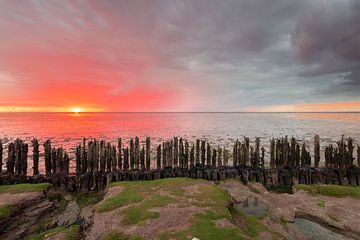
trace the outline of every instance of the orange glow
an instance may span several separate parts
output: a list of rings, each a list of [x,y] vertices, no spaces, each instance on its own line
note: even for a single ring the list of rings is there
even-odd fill
[[[82,112],[82,109],[78,108],[73,108],[72,107],[71,112],[76,113]]]

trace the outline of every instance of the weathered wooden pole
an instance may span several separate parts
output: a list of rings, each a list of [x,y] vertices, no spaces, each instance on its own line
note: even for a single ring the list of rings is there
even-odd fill
[[[237,166],[238,164],[238,144],[239,146],[238,141],[237,139],[233,147],[233,166]]]
[[[135,153],[134,142],[132,138],[130,140],[130,169],[132,170],[134,169],[135,161]]]
[[[100,143],[100,154],[99,152],[100,158],[100,170],[101,172],[105,172],[106,168],[106,142],[103,140],[101,140]]]
[[[256,167],[260,167],[260,138],[256,137],[255,144],[255,151],[254,155],[255,153],[254,157],[255,165]]]
[[[87,157],[88,155],[87,164],[87,169],[89,172],[93,172],[93,168],[94,156],[94,145],[92,140],[91,139],[88,143],[88,148]]]
[[[14,169],[15,153],[15,146],[13,142],[11,142],[8,146],[8,160],[6,165],[7,167],[7,172],[9,175],[14,174]]]
[[[260,157],[261,161],[261,168],[265,169],[265,148],[263,147],[261,147],[261,159]]]
[[[111,159],[112,171],[116,170],[117,168],[117,154],[116,147],[117,146],[113,145],[111,147]]]
[[[315,168],[318,168],[319,167],[320,159],[320,139],[319,135],[315,135],[314,140],[314,160]]]
[[[125,150],[124,148],[124,170],[128,170],[129,168],[129,149],[128,146]]]
[[[224,156],[223,154],[223,164],[224,166],[228,166],[229,152],[224,146],[223,152]]]
[[[23,144],[25,143],[21,142],[21,170],[20,168],[21,175],[26,176],[27,174],[27,169],[28,163],[27,165],[28,149],[28,144]]]
[[[185,151],[184,162],[185,160],[184,167],[187,168],[188,168],[189,162],[189,143],[186,139],[185,144]]]
[[[211,161],[211,165],[212,167],[216,167],[217,155],[217,151],[214,147],[212,155],[211,157],[212,157]],[[210,151],[208,152],[211,152],[211,148]]]
[[[158,170],[161,169],[161,144],[159,144],[157,148],[157,155],[156,153],[157,159],[157,164],[156,166]]]
[[[301,156],[300,149],[300,145],[298,144],[296,144],[295,157],[296,155],[295,160],[295,166],[298,166],[296,167],[300,166],[300,161],[301,157],[299,156]]]
[[[39,168],[38,170],[39,164],[39,145],[38,140],[34,138],[32,141],[33,153],[33,175],[38,175],[39,173]]]
[[[54,173],[52,174],[57,173],[57,162],[56,164],[57,158],[57,150],[54,146],[51,151],[51,155],[52,169],[52,173]]]
[[[122,154],[122,139],[120,138],[118,138],[118,169],[121,170],[123,169],[123,165]]]
[[[46,140],[44,144],[45,158],[45,171],[47,176],[51,175],[51,171],[52,167],[51,162],[51,158],[52,154],[51,153],[52,148],[51,147],[51,140],[49,139],[47,140]]]
[[[150,170],[151,166],[151,146],[150,137],[147,137],[146,140],[146,170]]]
[[[217,149],[218,153],[217,166],[219,167],[223,166],[222,161],[222,149],[218,144],[218,151]]]
[[[360,166],[360,147],[358,144],[357,149],[357,164],[359,168]]]
[[[139,169],[140,159],[140,148],[139,139],[136,135],[135,140],[135,163],[136,169]]]
[[[245,165],[248,166],[249,166],[249,149],[250,143],[249,138],[245,137],[244,136],[245,151],[245,156],[244,161],[245,159]]]
[[[77,144],[75,152],[76,164],[76,173],[80,173],[81,171],[81,145]]]
[[[201,162],[202,166],[205,166],[206,154],[206,142],[207,141],[203,140],[201,142]]]
[[[20,175],[21,173],[21,146],[20,141],[21,141],[20,139],[16,139],[15,142],[15,174]]]
[[[166,158],[166,144],[164,141],[162,144],[162,168],[166,168],[167,165],[165,164],[167,163]]]
[[[63,173],[68,174],[69,172],[69,157],[67,152],[65,150],[63,161]]]
[[[196,141],[196,152],[195,165],[198,166],[200,165],[200,141],[198,138]]]
[[[196,164],[194,164],[195,162],[195,148],[194,144],[193,144],[190,151],[190,167],[192,167]]]
[[[178,167],[179,165],[179,161],[181,156],[181,154],[179,158],[179,145],[178,138],[176,137],[174,137],[173,141],[174,149],[173,153],[174,157],[173,155],[174,159],[174,167]],[[182,141],[182,139],[179,140]]]
[[[3,156],[3,144],[1,138],[0,141],[0,175],[2,173],[2,169],[3,161],[2,162]]]
[[[212,164],[211,148],[210,144],[207,142],[207,148],[206,152],[207,152],[206,160],[206,164],[207,166],[211,166]]]
[[[95,147],[94,152],[95,150],[94,157],[94,161],[93,166],[95,172],[96,170],[96,173],[99,169],[99,161],[100,153],[100,149],[99,140],[98,142],[95,138]]]
[[[140,162],[141,170],[145,170],[146,166],[145,168],[145,150],[144,146],[142,146],[140,152]]]
[[[106,156],[106,170],[107,172],[111,172],[112,164],[112,147],[110,142],[107,142],[106,145],[106,152],[105,150]]]
[[[275,140],[273,137],[270,141],[270,168],[275,168],[276,164],[275,163]]]
[[[82,173],[86,173],[87,171],[87,166],[88,168],[87,164],[88,158],[86,150],[86,138],[83,138],[82,154],[81,161],[82,159]]]
[[[348,149],[346,156],[347,154],[347,168],[351,168],[353,165],[353,152],[354,148],[353,144],[353,140],[350,136],[347,140],[347,151]]]
[[[183,140],[184,139],[180,138],[179,145],[179,165],[177,165],[181,168],[184,168],[184,145]]]

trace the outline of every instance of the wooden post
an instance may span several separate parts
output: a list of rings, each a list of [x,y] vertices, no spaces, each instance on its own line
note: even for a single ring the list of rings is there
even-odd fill
[[[87,167],[88,171],[93,172],[93,168],[94,154],[94,145],[92,140],[91,139],[88,143],[88,147],[87,158],[88,156],[87,163]]]
[[[255,144],[255,151],[254,155],[255,153],[254,157],[255,165],[256,167],[260,167],[260,138],[256,137]]]
[[[146,169],[149,170],[150,170],[151,166],[151,146],[150,137],[147,137],[146,140]]]
[[[347,168],[351,168],[353,165],[353,151],[354,147],[353,144],[353,140],[350,136],[347,140],[347,148],[348,150],[346,156],[347,154]]]
[[[34,138],[31,142],[32,142],[33,152],[33,174],[34,176],[39,174],[39,168],[38,170],[39,162],[39,145],[38,140]]]
[[[237,139],[233,147],[233,165],[236,166],[238,165],[238,141]]]
[[[64,155],[63,164],[63,173],[64,173],[68,174],[69,172],[69,157],[66,151],[65,151]]]
[[[207,142],[207,149],[206,164],[207,166],[211,166],[212,164],[211,148],[210,144]]]
[[[1,138],[0,141],[0,176],[2,172],[2,168],[3,162],[2,163],[3,156],[3,144]]]
[[[282,144],[282,148],[283,152],[282,151],[283,156],[282,154],[283,164],[284,166],[288,166],[289,150],[289,145],[287,136],[287,134],[283,140]]]
[[[218,144],[218,151],[217,149],[218,153],[217,166],[219,167],[223,166],[222,161],[222,149]]]
[[[275,163],[275,140],[273,137],[270,141],[270,168],[275,168],[276,164]]]
[[[163,160],[162,165],[163,166],[161,167],[166,168],[167,165],[165,164],[167,163],[166,158],[166,144],[164,141],[162,144],[162,151],[163,149],[162,154],[162,162]]]
[[[139,139],[136,135],[135,140],[135,161],[136,169],[139,169],[139,165],[140,161],[139,162],[140,150]]]
[[[206,146],[205,148],[206,144],[206,142],[207,141],[203,140],[201,142],[201,162],[202,166],[205,166],[206,154],[205,156],[206,152]]]
[[[193,144],[190,151],[190,167],[194,167],[195,159],[195,149],[194,144]]]
[[[319,135],[315,135],[314,140],[314,160],[315,168],[318,168],[319,167],[320,157],[320,140]]]
[[[27,174],[27,165],[28,149],[28,144],[24,144],[21,140],[21,161],[20,174],[24,176],[28,175]]]
[[[296,166],[296,141],[295,137],[292,137],[290,141],[290,160],[288,164],[288,165],[292,167]]]
[[[111,155],[112,171],[113,171],[117,169],[117,155],[116,146],[114,145],[112,146],[111,147]]]
[[[118,169],[121,170],[123,169],[122,152],[122,139],[120,138],[118,138]]]
[[[112,162],[112,147],[110,142],[107,142],[106,145],[106,152],[105,150],[106,158],[106,170],[107,172],[111,172]]]
[[[124,170],[128,170],[129,168],[129,149],[128,146],[125,150],[124,148]]]
[[[145,168],[145,149],[143,145],[140,151],[140,160],[141,170],[144,170]]]
[[[100,170],[101,172],[105,172],[106,168],[106,142],[103,140],[101,140],[100,143]]]
[[[212,167],[216,167],[217,155],[217,150],[215,148],[213,149],[212,158],[211,165]],[[211,153],[211,148],[210,151]]]
[[[261,168],[265,169],[265,148],[263,147],[261,147]]]
[[[132,170],[134,169],[135,161],[135,153],[134,142],[132,138],[130,140],[130,169]]]
[[[223,153],[223,164],[224,166],[228,166],[229,152],[224,146]]]
[[[184,168],[188,168],[189,160],[189,143],[186,139],[185,144],[185,155],[184,159],[185,163],[184,164]]]
[[[296,160],[295,162],[295,166],[298,166],[296,167],[300,166],[301,153],[300,152],[300,145],[298,144],[296,144],[296,152],[295,157],[296,155],[295,160]]]
[[[249,149],[250,143],[249,138],[245,137],[244,136],[245,151],[245,160],[244,158],[245,162],[245,165],[248,166],[249,166]]]
[[[358,144],[357,149],[357,162],[359,168],[360,166],[360,147]]]
[[[16,139],[15,142],[15,174],[20,175],[21,173],[21,146],[20,141],[21,141],[20,139]]]
[[[100,152],[99,152],[100,150],[99,141],[95,139],[94,142],[95,145],[94,150],[94,152],[95,150],[94,155],[93,169],[96,173],[99,169],[99,160]]]
[[[15,156],[14,147],[15,149],[14,143],[11,142],[8,146],[8,160],[6,165],[7,167],[7,172],[9,175],[14,174],[14,162]]]
[[[54,146],[52,149],[51,156],[52,168],[52,172],[53,174],[57,173],[57,162],[56,164],[57,158],[57,150]]]
[[[184,139],[180,138],[179,145],[179,165],[177,165],[181,168],[185,167],[184,166],[184,147],[183,140]]]
[[[78,144],[76,147],[75,153],[76,159],[76,172],[79,173],[81,172],[81,145]]]
[[[195,157],[196,163],[195,161],[196,166],[200,165],[200,141],[198,138],[196,141],[196,159]]]
[[[157,168],[158,170],[161,169],[161,144],[159,144],[157,148]]]
[[[82,173],[86,173],[87,171],[87,161],[88,159],[86,149],[86,138],[83,138],[82,156]]]
[[[52,148],[51,147],[51,140],[49,139],[44,143],[45,157],[45,171],[47,176],[51,175],[51,171],[52,167],[51,162],[51,152]]]
[[[179,165],[179,147],[178,138],[176,137],[174,137],[174,152],[173,150],[174,158],[174,167],[178,167]],[[180,141],[182,141],[181,138]],[[180,156],[181,158],[181,153]]]

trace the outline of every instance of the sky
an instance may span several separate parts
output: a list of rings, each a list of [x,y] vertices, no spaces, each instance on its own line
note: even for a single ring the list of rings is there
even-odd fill
[[[171,0],[101,0],[40,1],[36,0],[19,1],[3,0],[0,4],[0,111],[68,111],[76,107],[84,111],[124,111],[128,112],[147,111],[360,111],[360,0]]]

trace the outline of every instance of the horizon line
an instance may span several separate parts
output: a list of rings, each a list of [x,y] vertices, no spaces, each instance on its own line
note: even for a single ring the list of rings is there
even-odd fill
[[[3,113],[30,113],[28,114],[35,113],[54,113],[52,114],[61,113],[77,114],[88,113],[104,113],[108,114],[115,113],[127,113],[125,114],[132,113],[360,113],[360,111],[82,111],[77,113],[69,111],[32,111],[34,112],[28,111],[2,111],[4,112],[0,112],[0,114]]]

